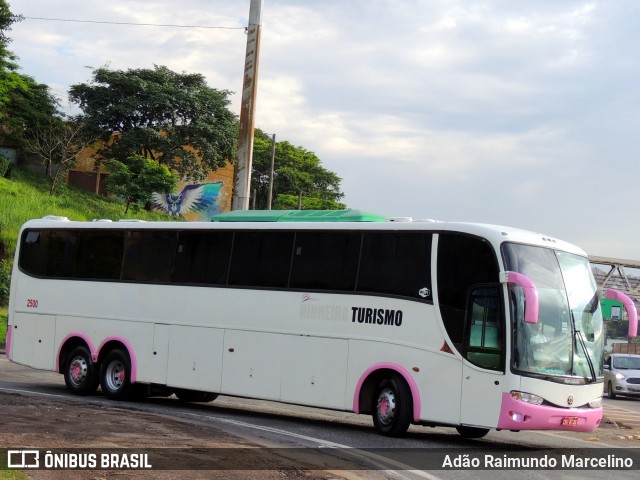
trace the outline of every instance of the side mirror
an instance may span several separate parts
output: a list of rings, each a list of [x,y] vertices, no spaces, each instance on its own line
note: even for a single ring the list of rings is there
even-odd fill
[[[522,288],[525,298],[525,310],[524,319],[525,323],[535,324],[538,323],[539,301],[537,289],[533,281],[526,276],[517,272],[509,271],[504,272],[500,272],[500,279],[501,283],[507,283],[519,286]]]
[[[627,313],[629,321],[628,337],[637,337],[638,321],[637,311],[632,299],[625,294],[615,289],[607,289],[605,298],[622,303]]]

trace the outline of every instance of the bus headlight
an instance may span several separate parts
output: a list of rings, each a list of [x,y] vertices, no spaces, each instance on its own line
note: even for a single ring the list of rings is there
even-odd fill
[[[544,401],[542,397],[532,394],[523,392],[515,391],[510,391],[511,395],[513,399],[525,402],[530,404],[537,405],[541,405]]]
[[[598,408],[602,406],[602,397],[597,398],[589,402],[589,406],[592,408]]]

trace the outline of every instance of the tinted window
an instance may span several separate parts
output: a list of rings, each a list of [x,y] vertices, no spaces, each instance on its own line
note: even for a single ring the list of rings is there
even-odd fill
[[[78,239],[78,232],[71,230],[54,231],[50,230],[28,230],[23,233],[19,264],[24,271],[33,275],[63,278],[69,278],[73,276]]]
[[[202,232],[182,231],[179,236],[178,244],[175,261],[173,281],[181,283],[226,284],[227,280],[233,236],[233,232]]]
[[[464,321],[467,298],[473,286],[484,283],[494,283],[498,281],[498,267],[492,247],[482,239],[465,235],[447,234],[439,234],[437,268],[440,311],[448,334],[456,347],[461,348],[464,326]]]
[[[358,280],[357,290],[363,292],[369,292],[393,294],[417,298],[431,299],[431,276],[430,272],[431,246],[431,235],[418,232],[371,232],[364,235]]]
[[[176,246],[177,232],[168,231],[164,232],[148,230],[143,231],[130,231],[126,233],[124,259],[123,264],[122,279],[126,280],[160,282],[170,282]]]
[[[28,230],[23,232],[19,260],[19,265],[22,270],[33,275],[45,275],[46,271],[47,260],[49,241],[49,231],[44,231]]]
[[[293,265],[290,285],[292,288],[353,291],[355,287],[359,254],[362,234],[349,232],[299,232],[296,237],[296,243],[294,251]]]
[[[229,280],[229,284],[247,286],[283,287],[287,286],[291,261],[291,256],[294,234],[290,232],[236,232],[234,240]]]
[[[75,273],[75,277],[79,278],[94,279],[119,279],[122,265],[124,245],[124,233],[120,231],[98,230],[96,231],[81,231],[78,253],[76,261]]]

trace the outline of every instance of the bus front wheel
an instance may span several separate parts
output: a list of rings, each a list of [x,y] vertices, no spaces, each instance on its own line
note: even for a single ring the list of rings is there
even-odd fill
[[[92,361],[91,355],[88,349],[83,346],[76,346],[67,357],[63,368],[63,372],[66,386],[71,393],[78,395],[90,395],[96,392],[99,382],[99,377],[96,365]]]
[[[134,389],[131,383],[131,362],[128,355],[121,349],[116,349],[109,352],[105,357],[102,363],[101,374],[101,388],[106,397],[115,400],[124,400],[129,398],[133,394]]]
[[[379,384],[374,397],[373,420],[376,430],[383,435],[387,436],[396,437],[401,436],[405,434],[411,422],[412,412],[412,399],[410,390],[405,381],[396,376],[384,380]]]

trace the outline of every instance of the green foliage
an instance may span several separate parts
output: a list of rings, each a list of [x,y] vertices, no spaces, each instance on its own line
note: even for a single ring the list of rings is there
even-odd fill
[[[9,101],[11,92],[25,88],[23,77],[17,73],[18,68],[15,55],[8,49],[8,45],[11,41],[7,34],[13,24],[23,18],[13,15],[6,0],[0,0],[0,121],[4,121],[7,117],[5,109],[5,104]]]
[[[335,173],[328,170],[323,167],[320,160],[314,153],[293,145],[286,141],[276,142],[275,149],[274,188],[272,208],[277,209],[298,209],[298,196],[302,193],[302,204],[304,209],[342,209],[346,206],[338,201],[345,195],[340,190],[341,179]],[[265,209],[267,204],[269,172],[270,168],[272,143],[271,139],[260,130],[256,130],[254,142],[252,181],[251,192],[256,194],[256,209]]]
[[[6,306],[0,306],[0,346],[4,346],[6,343],[7,319],[7,310]],[[5,478],[1,474],[0,470],[0,479]]]
[[[10,160],[5,157],[2,155],[0,155],[0,177],[4,177],[10,165]]]
[[[70,99],[79,105],[92,128],[103,134],[105,139],[109,139],[114,131],[119,133],[116,141],[105,146],[100,153],[104,160],[115,159],[125,165],[132,155],[139,155],[151,158],[177,172],[183,177],[202,179],[211,171],[222,166],[231,158],[237,137],[237,122],[234,114],[228,109],[230,92],[207,87],[203,74],[176,73],[163,66],[156,65],[154,69],[130,69],[125,71],[100,68],[93,71],[93,82],[89,84],[76,84],[70,88]]]
[[[6,34],[15,22],[20,21],[23,17],[13,15],[6,0],[0,0],[0,121],[3,127],[3,133],[11,138],[13,142],[19,143],[24,136],[29,136],[29,130],[33,128],[53,115],[57,115],[59,104],[46,85],[38,84],[32,77],[18,73],[17,57],[7,48],[11,40]]]
[[[10,262],[6,259],[2,259],[0,262],[0,307],[6,306],[8,304],[10,284],[11,270],[11,266]]]
[[[47,85],[37,83],[32,77],[25,75],[20,75],[22,83],[19,88],[13,88],[7,93],[6,114],[4,120],[4,124],[14,141],[22,145],[23,140],[33,138],[33,132],[49,124],[52,117],[61,117],[58,100],[51,92]]]
[[[49,183],[46,176],[34,173],[18,168],[13,168],[11,181],[0,177],[0,257],[4,248],[4,258],[12,258],[15,248],[19,228],[26,220],[52,215],[66,216],[72,220],[85,221],[90,221],[94,219],[110,219],[115,221],[122,218],[135,218],[143,220],[181,220],[157,211],[151,212],[141,211],[123,215],[123,205],[121,201],[109,199],[69,186],[55,195],[49,195]]]
[[[167,167],[143,156],[135,155],[129,157],[126,164],[114,159],[110,160],[107,165],[110,174],[106,181],[106,187],[109,192],[124,198],[126,203],[125,215],[128,211],[131,202],[140,202],[145,203],[150,201],[153,192],[170,192],[175,189],[177,182],[177,176],[171,173]]]
[[[307,210],[341,210],[346,208],[344,204],[316,197],[308,197],[302,196],[302,209]],[[297,210],[299,206],[299,195],[279,194],[272,203],[272,209],[277,210]]]

